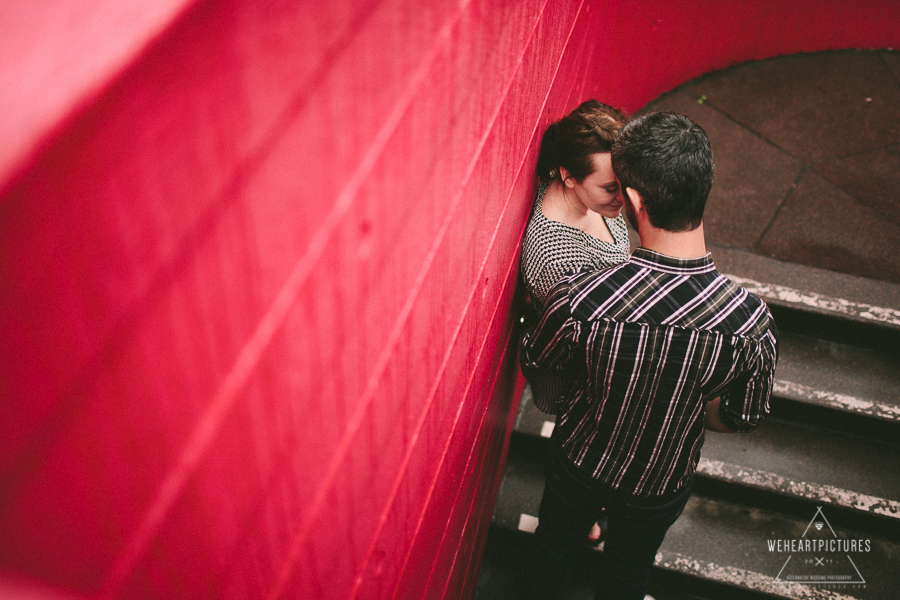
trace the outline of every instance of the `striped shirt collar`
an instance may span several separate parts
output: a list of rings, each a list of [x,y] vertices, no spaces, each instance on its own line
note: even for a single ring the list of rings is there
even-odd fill
[[[633,251],[631,262],[635,263],[648,268],[676,275],[693,275],[715,271],[715,266],[709,251],[704,257],[686,259],[671,257],[643,247],[638,247]]]

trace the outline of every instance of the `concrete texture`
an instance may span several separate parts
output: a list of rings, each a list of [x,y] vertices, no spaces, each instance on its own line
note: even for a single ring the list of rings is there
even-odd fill
[[[772,582],[785,565],[788,554],[769,551],[768,540],[794,540],[802,538],[816,512],[811,508],[808,518],[789,517],[780,513],[723,501],[694,496],[689,501],[682,516],[669,530],[660,552],[661,558],[657,565],[694,571],[699,576],[713,577],[738,586],[774,594],[783,598],[856,598],[860,600],[895,598],[896,589],[892,578],[877,576],[896,570],[895,554],[900,548],[895,544],[852,531],[840,530],[835,533],[845,539],[870,539],[871,552],[854,554],[853,558],[858,570],[867,581],[867,585],[842,587],[834,591],[841,595],[816,595],[798,585],[779,585]],[[856,573],[841,564],[830,564],[822,570],[831,574]],[[805,558],[796,554],[795,561]],[[845,557],[837,554],[832,560]]]
[[[900,118],[900,51],[842,51],[795,55],[740,65],[701,77],[674,90],[648,105],[642,112],[672,110],[685,113],[704,127],[711,139],[716,163],[716,178],[708,204],[705,225],[708,241],[782,260],[900,284]]]
[[[877,402],[900,407],[900,357],[895,353],[888,353],[815,339],[810,337],[783,332],[779,341],[779,360],[775,379],[847,396],[867,402]],[[900,485],[895,495],[900,499]]]
[[[896,144],[837,159],[831,162],[812,165],[815,172],[849,195],[856,197],[859,201],[872,209],[881,213],[895,224],[900,224],[900,175],[900,146]]]
[[[774,473],[788,480],[822,486],[829,486],[881,498],[893,499],[900,498],[900,470],[886,473],[882,465],[900,460],[900,448],[887,444],[868,442],[861,444],[858,437],[834,431],[828,431],[797,423],[771,418],[751,436],[708,433],[702,451],[702,458],[711,461],[718,461],[738,465],[745,469]]]
[[[900,226],[837,188],[813,172],[807,171],[787,198],[757,248],[761,254],[803,264],[900,283],[900,255],[896,252],[900,245]]]
[[[736,275],[762,282],[835,298],[841,298],[851,302],[862,303],[894,310],[900,310],[900,284],[866,278],[803,265],[762,256],[751,251],[715,244],[707,243],[719,272],[726,274]]]

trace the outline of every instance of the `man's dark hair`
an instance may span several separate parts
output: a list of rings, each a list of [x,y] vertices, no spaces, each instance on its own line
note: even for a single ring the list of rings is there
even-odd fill
[[[705,206],[712,184],[714,168],[711,147],[705,131],[685,115],[671,112],[659,112],[638,117],[626,124],[619,133],[611,152],[612,166],[624,193],[627,186],[641,193],[651,225],[670,231],[688,231],[696,228],[702,221]]]

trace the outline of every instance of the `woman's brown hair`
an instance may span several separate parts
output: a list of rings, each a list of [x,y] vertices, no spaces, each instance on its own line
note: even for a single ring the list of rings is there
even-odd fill
[[[558,176],[560,167],[565,168],[576,181],[581,182],[594,171],[592,155],[611,151],[617,133],[624,126],[626,118],[620,110],[595,100],[589,100],[580,105],[568,115],[548,127],[543,136],[536,171],[540,179],[552,179]]]

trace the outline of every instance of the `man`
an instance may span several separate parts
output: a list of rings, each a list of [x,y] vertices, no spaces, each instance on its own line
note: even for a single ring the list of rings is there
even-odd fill
[[[576,274],[561,281],[545,300],[545,311],[536,327],[523,338],[521,359],[524,369],[565,369],[575,373],[571,393],[560,399],[533,552],[523,587],[523,596],[544,600],[559,597],[578,549],[602,508],[607,508],[608,530],[596,599],[643,599],[654,558],[670,525],[677,519],[689,497],[705,429],[722,432],[748,432],[756,428],[768,413],[777,353],[777,329],[765,303],[717,272],[705,245],[702,218],[713,175],[712,154],[706,132],[685,116],[673,113],[656,113],[634,119],[621,130],[612,151],[612,164],[622,191],[627,216],[638,231],[642,243],[629,260],[607,270]]]

